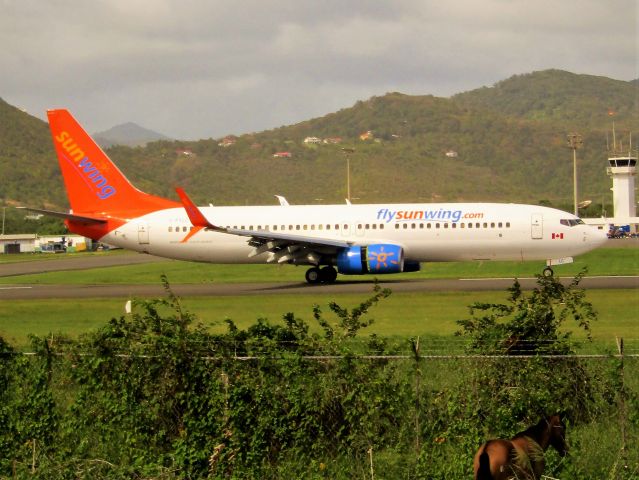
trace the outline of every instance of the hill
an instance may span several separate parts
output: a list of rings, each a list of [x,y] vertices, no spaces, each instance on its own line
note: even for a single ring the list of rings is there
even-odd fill
[[[121,145],[133,147],[139,146],[143,146],[152,141],[165,140],[170,140],[169,137],[145,128],[131,122],[128,122],[123,124],[115,126],[105,131],[99,132],[92,135],[96,142],[103,148],[107,148],[116,145]]]
[[[584,137],[584,147],[579,151],[581,199],[593,199],[593,206],[611,202],[610,181],[605,175],[606,132],[610,127],[609,108],[616,112],[618,138],[623,130],[637,132],[639,125],[637,102],[637,83],[553,70],[514,76],[496,84],[445,98],[390,93],[363,101],[323,117],[254,134],[241,135],[226,143],[211,139],[188,142],[161,140],[139,147],[113,146],[107,152],[124,172],[142,191],[176,198],[173,185],[183,185],[196,201],[217,204],[275,204],[274,194],[285,195],[291,203],[341,203],[346,195],[346,154],[350,160],[354,202],[492,201],[545,203],[569,209],[572,202],[572,154],[566,147],[566,134],[575,130]],[[0,108],[0,198],[8,203],[65,205],[61,182],[46,124],[2,102]],[[330,138],[332,143],[304,143],[305,137]],[[275,158],[273,153],[287,151],[291,157]],[[360,134],[371,131],[369,140],[360,140]]]
[[[610,127],[601,121],[609,111],[622,119],[634,118],[636,122],[639,109],[638,81],[626,82],[597,76],[581,75],[559,70],[546,70],[525,75],[516,75],[493,86],[455,95],[452,99],[465,107],[478,109],[485,108],[503,115],[507,115],[529,120],[550,121],[578,128],[593,128]]]
[[[62,188],[62,179],[56,162],[48,126],[45,122],[27,114],[0,99],[0,203],[10,205],[32,201],[36,201],[37,205],[48,206],[59,206],[67,203]]]

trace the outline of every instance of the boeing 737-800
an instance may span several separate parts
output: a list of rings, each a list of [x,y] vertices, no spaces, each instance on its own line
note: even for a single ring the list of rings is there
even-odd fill
[[[77,122],[67,110],[49,110],[47,115],[71,210],[67,212],[30,209],[63,218],[70,231],[114,246],[174,259],[216,263],[263,263],[307,265],[306,279],[309,283],[334,282],[338,274],[353,275],[368,273],[383,274],[418,271],[422,262],[469,260],[547,260],[547,272],[551,274],[550,266],[565,262],[602,244],[606,238],[605,232],[586,225],[577,216],[555,209],[532,205],[481,203],[331,205],[289,205],[271,206],[197,207],[180,187],[176,189],[180,202],[144,193],[135,188]]]

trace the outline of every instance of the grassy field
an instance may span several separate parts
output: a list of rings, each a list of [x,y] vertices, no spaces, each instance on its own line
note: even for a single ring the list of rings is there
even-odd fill
[[[485,302],[506,302],[507,292],[418,292],[414,293],[395,293],[383,300],[369,314],[376,321],[364,334],[375,333],[383,337],[441,336],[453,341],[452,335],[458,328],[454,321],[468,317],[468,305],[476,301]],[[15,345],[27,344],[29,334],[47,335],[60,332],[74,337],[104,324],[111,318],[123,315],[126,298],[116,299],[92,299],[17,301],[0,302],[3,320],[0,324],[0,335]],[[182,299],[184,304],[205,325],[212,331],[221,332],[225,330],[224,318],[230,318],[239,326],[245,328],[254,323],[257,318],[267,318],[273,323],[278,323],[285,312],[293,312],[313,326],[312,309],[314,304],[321,305],[327,319],[335,321],[327,306],[329,302],[334,300],[344,307],[351,308],[357,305],[368,296],[350,294],[334,295],[284,295],[262,296],[194,297]],[[615,336],[622,336],[630,341],[639,341],[639,325],[636,314],[639,310],[639,296],[635,290],[591,290],[587,295],[599,314],[599,320],[592,326],[595,340],[599,343],[613,345]],[[582,333],[576,333],[576,338],[583,338]]]
[[[157,284],[161,274],[166,274],[172,284],[190,283],[273,282],[301,282],[306,268],[266,265],[211,265],[167,260],[163,262],[85,270],[56,272],[0,278],[0,284]],[[451,336],[457,329],[455,320],[468,317],[467,306],[474,302],[504,302],[507,296],[506,292],[424,292],[420,293],[395,293],[371,312],[376,321],[369,331],[384,336]],[[104,324],[110,317],[121,315],[127,298],[115,299],[97,299],[0,301],[0,335],[15,344],[26,344],[29,334],[47,335],[52,332],[61,332],[74,336]],[[352,308],[365,299],[366,295],[340,294],[323,295],[311,294],[291,295],[185,298],[184,303],[212,331],[223,331],[225,318],[232,318],[240,327],[246,327],[262,316],[275,323],[284,313],[292,311],[312,324],[312,305],[318,304],[328,311],[327,304],[333,300],[346,307]],[[615,335],[639,339],[639,293],[635,290],[593,290],[587,293],[599,313],[599,321],[592,327],[596,340],[614,342]],[[408,278],[442,278],[531,277],[543,268],[543,262],[448,262],[435,264],[426,264],[421,272],[393,276],[393,279]],[[604,248],[577,258],[574,264],[557,267],[556,274],[568,277],[587,265],[590,275],[639,275],[639,248]],[[10,258],[20,261],[43,259],[54,261],[65,257],[61,255],[0,255],[0,261]],[[77,255],[123,255],[121,251]],[[371,277],[344,277],[363,280]]]
[[[166,274],[172,283],[209,283],[280,282],[303,281],[306,267],[295,268],[287,265],[217,265],[167,260],[161,262],[138,265],[119,266],[70,272],[64,271],[0,278],[1,284],[156,284],[161,274]],[[413,273],[393,275],[392,279],[447,278],[533,277],[544,269],[544,262],[446,262],[422,264],[423,271]],[[584,267],[588,268],[589,275],[639,275],[639,248],[606,248],[596,250],[576,258],[574,263],[555,267],[556,274],[562,276],[572,276]],[[338,278],[370,280],[372,276],[357,276],[343,277]]]

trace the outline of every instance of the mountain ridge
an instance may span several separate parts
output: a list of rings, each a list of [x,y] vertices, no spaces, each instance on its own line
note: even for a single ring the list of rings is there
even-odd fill
[[[107,148],[112,146],[119,145],[134,147],[143,146],[152,141],[165,140],[172,140],[167,136],[143,127],[133,122],[125,122],[125,123],[117,125],[106,130],[94,133],[92,136],[96,142],[103,148]]]
[[[409,95],[393,92],[359,101],[352,106],[295,124],[235,137],[226,146],[219,140],[176,141],[158,140],[141,147],[112,146],[107,152],[138,189],[175,199],[173,185],[182,185],[196,201],[220,205],[273,204],[275,194],[283,194],[293,203],[341,203],[346,195],[345,172],[347,154],[351,165],[351,189],[356,203],[451,201],[497,201],[571,206],[572,200],[572,154],[566,147],[566,134],[576,131],[584,137],[584,147],[578,151],[581,199],[592,199],[595,206],[610,202],[610,180],[605,176],[606,133],[610,125],[609,109],[615,111],[619,137],[621,130],[638,131],[637,81],[628,82],[556,70],[548,70],[513,76],[490,87],[482,87],[445,98],[431,95]],[[32,117],[16,119],[18,110],[0,101],[0,198],[7,204],[47,205],[66,206],[61,180],[46,123]],[[340,139],[340,143],[304,144],[305,137]],[[275,152],[289,151],[290,158],[273,158]],[[23,169],[14,158],[24,158],[30,168]],[[360,134],[371,131],[371,139],[360,140]],[[10,124],[11,136],[1,132]],[[453,150],[457,157],[445,156]]]

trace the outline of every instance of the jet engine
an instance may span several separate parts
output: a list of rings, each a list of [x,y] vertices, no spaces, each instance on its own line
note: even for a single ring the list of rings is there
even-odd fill
[[[364,246],[353,246],[343,250],[337,255],[337,268],[339,273],[346,274],[363,274],[367,273],[380,274],[399,273],[405,271],[416,271],[414,262],[410,262],[410,269],[405,269],[403,249],[400,246],[391,244],[375,244]]]

